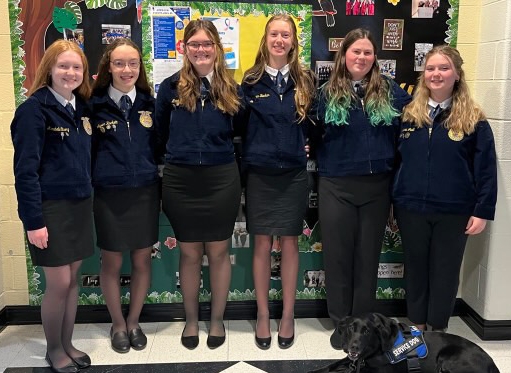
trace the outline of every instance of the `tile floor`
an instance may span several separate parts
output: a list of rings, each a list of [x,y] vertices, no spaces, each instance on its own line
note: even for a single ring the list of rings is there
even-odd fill
[[[295,344],[288,350],[282,350],[274,343],[268,351],[262,351],[255,346],[253,334],[255,320],[240,320],[226,321],[227,340],[225,344],[216,350],[211,350],[206,347],[207,327],[206,321],[200,323],[200,343],[197,349],[191,351],[180,345],[180,337],[184,323],[180,322],[165,322],[140,324],[148,337],[148,347],[140,352],[132,350],[126,354],[118,354],[110,348],[109,334],[110,324],[82,324],[76,325],[74,337],[76,347],[90,354],[94,366],[87,371],[93,373],[108,372],[114,370],[118,372],[182,372],[193,373],[197,372],[212,373],[273,373],[302,372],[327,364],[318,360],[336,360],[346,356],[343,352],[332,349],[328,341],[333,327],[328,319],[297,319]],[[40,369],[47,366],[44,357],[46,351],[42,325],[28,325],[26,326],[7,326],[0,334],[0,373],[50,372],[50,369]],[[463,336],[477,343],[491,355],[502,373],[511,373],[511,341],[481,341],[458,317],[450,319],[449,332]],[[274,342],[276,341],[277,320],[271,320]],[[161,365],[161,363],[196,363],[194,364],[183,364]],[[119,370],[119,365],[126,365],[126,367]],[[24,367],[28,369],[16,369]]]

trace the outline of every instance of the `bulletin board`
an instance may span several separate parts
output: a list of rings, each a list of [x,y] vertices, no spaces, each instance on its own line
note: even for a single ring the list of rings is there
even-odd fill
[[[151,13],[155,7],[171,8],[190,7],[190,19],[208,17],[235,20],[239,28],[238,65],[230,71],[239,83],[244,71],[252,66],[267,19],[278,12],[292,15],[299,32],[301,62],[315,71],[321,83],[327,80],[332,68],[335,53],[347,31],[357,27],[365,27],[371,31],[379,44],[378,58],[383,72],[411,93],[423,64],[423,56],[432,45],[444,43],[456,44],[458,7],[458,0],[329,0],[226,2],[184,2],[156,0],[9,0],[14,86],[17,106],[26,99],[26,92],[33,82],[35,71],[46,47],[59,37],[73,40],[83,48],[90,65],[91,78],[93,78],[101,55],[110,39],[120,36],[128,36],[140,46],[149,75],[152,80],[155,61],[153,39],[154,17]],[[321,231],[317,221],[316,165],[312,159],[307,164],[310,187],[307,213],[302,234],[299,239],[300,264],[296,299],[324,299],[326,294],[324,286],[325,278],[322,261]],[[159,241],[153,246],[152,263],[152,283],[145,303],[174,303],[182,301],[178,272],[179,250],[172,228],[162,213],[160,219]],[[245,221],[244,200],[242,195],[241,207],[233,230],[231,254],[232,278],[228,301],[255,300],[252,276],[252,253],[253,241],[246,229]],[[403,299],[405,295],[403,287],[404,266],[400,236],[395,220],[391,214],[385,233],[380,262],[376,299]],[[100,253],[97,249],[95,255],[83,261],[79,304],[105,304],[99,285]],[[33,266],[27,249],[27,262],[30,305],[40,305],[45,286],[41,268]],[[280,271],[280,248],[277,236],[272,247],[270,300],[281,300]],[[122,303],[129,303],[129,255],[126,255],[122,269]],[[210,300],[208,265],[204,259],[200,302]]]

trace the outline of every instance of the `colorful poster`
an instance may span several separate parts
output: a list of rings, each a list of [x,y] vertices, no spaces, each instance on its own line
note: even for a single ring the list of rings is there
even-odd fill
[[[239,41],[240,35],[239,24],[239,19],[234,17],[202,17],[203,19],[212,21],[218,32],[224,49],[226,62],[228,69],[238,69],[240,65],[239,62]]]
[[[184,35],[184,29],[191,18],[191,8],[184,6],[150,6],[149,9],[151,28],[153,65],[152,70],[154,91],[157,93],[159,85],[164,79],[178,71],[182,65],[184,49],[183,41]]]

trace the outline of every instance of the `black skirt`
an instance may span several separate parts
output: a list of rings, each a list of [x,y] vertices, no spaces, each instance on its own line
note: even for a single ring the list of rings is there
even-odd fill
[[[247,228],[250,234],[288,236],[297,236],[303,233],[303,221],[305,216],[307,204],[307,172],[305,168],[283,169],[273,169],[257,167],[251,167],[248,172],[246,193],[247,199]]]
[[[28,243],[33,265],[49,267],[57,267],[69,264],[84,259],[93,255],[94,251],[92,208],[92,197],[84,199],[62,200],[47,200],[42,202],[42,210],[44,219],[48,233],[48,247],[45,249],[40,249],[32,244]]]
[[[160,206],[159,183],[155,183],[150,185],[136,188],[94,188],[94,215],[97,240],[97,246],[103,250],[121,252],[150,247],[158,241],[159,215]]]
[[[226,240],[231,237],[240,202],[241,194],[240,176],[236,162],[224,165],[206,166],[197,166],[170,164],[166,164],[163,172],[162,201],[163,211],[167,216],[175,234],[177,240],[183,242],[206,242]]]

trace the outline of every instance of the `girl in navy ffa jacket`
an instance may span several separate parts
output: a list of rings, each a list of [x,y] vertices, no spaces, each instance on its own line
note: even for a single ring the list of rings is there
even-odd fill
[[[232,234],[241,196],[240,178],[234,155],[233,136],[233,117],[241,106],[237,84],[227,71],[223,50],[217,30],[210,20],[193,20],[185,27],[184,36],[185,51],[182,70],[161,82],[157,96],[156,113],[159,153],[165,153],[162,195],[163,210],[167,216],[179,243],[180,251],[179,275],[186,317],[186,323],[180,342],[190,350],[198,346],[198,325],[199,309],[198,294],[201,281],[201,263],[204,250],[208,258],[211,293],[211,321],[207,342],[208,348],[217,348],[225,342],[225,331],[223,319],[231,278],[231,265],[229,255],[229,240]]]
[[[92,107],[93,111],[93,160],[94,210],[97,244],[101,249],[101,261],[100,284],[112,321],[110,336],[112,349],[120,353],[128,352],[131,347],[137,350],[144,349],[148,341],[139,324],[139,317],[150,285],[152,245],[158,240],[159,199],[159,181],[155,159],[154,102],[138,46],[131,39],[119,38],[107,46],[98,67],[98,75],[93,87]],[[131,260],[130,306],[126,321],[121,310],[119,277],[123,259],[123,253],[129,251]]]
[[[85,101],[90,95],[87,60],[82,51],[75,43],[59,39],[47,49],[37,70],[34,82],[28,93],[28,99],[18,107],[11,125],[11,131],[14,148],[14,169],[19,215],[25,229],[33,265],[42,266],[44,272],[46,286],[41,305],[41,317],[47,343],[46,361],[55,372],[75,372],[90,365],[91,361],[88,355],[73,346],[72,337],[77,306],[78,290],[78,272],[83,259],[92,255],[94,250],[93,239],[90,164],[91,129],[90,114]]]
[[[435,330],[446,330],[453,309],[459,283],[459,274],[467,237],[483,232],[487,220],[493,220],[497,195],[496,155],[492,131],[483,113],[470,96],[462,68],[462,58],[457,50],[447,45],[434,47],[426,56],[425,69],[419,79],[413,101],[404,109],[398,149],[400,160],[393,187],[393,200],[405,255],[406,296],[409,319],[421,329],[425,329],[427,323]]]
[[[390,209],[390,186],[394,164],[396,134],[399,128],[399,116],[402,108],[412,98],[391,80],[380,75],[376,54],[376,44],[368,29],[354,29],[347,34],[335,58],[335,65],[329,80],[321,89],[317,110],[320,124],[320,136],[316,136],[319,173],[319,221],[321,225],[328,309],[330,317],[335,325],[345,316],[371,311],[376,296],[377,272],[384,232]],[[334,348],[340,349],[339,334],[334,330],[330,341]]]
[[[255,338],[256,345],[263,350],[269,348],[271,341],[268,301],[270,274],[270,256],[273,236],[279,236],[282,254],[281,277],[283,296],[283,309],[278,336],[279,347],[288,349],[294,342],[294,309],[299,260],[298,255],[298,237],[302,232],[307,200],[306,143],[308,124],[307,113],[313,99],[315,83],[311,72],[300,66],[297,33],[294,21],[288,15],[275,15],[267,22],[255,63],[245,74],[242,87],[245,96],[247,121],[244,138],[242,160],[247,172],[247,217],[248,231],[255,236],[253,263],[253,272],[258,311]]]

